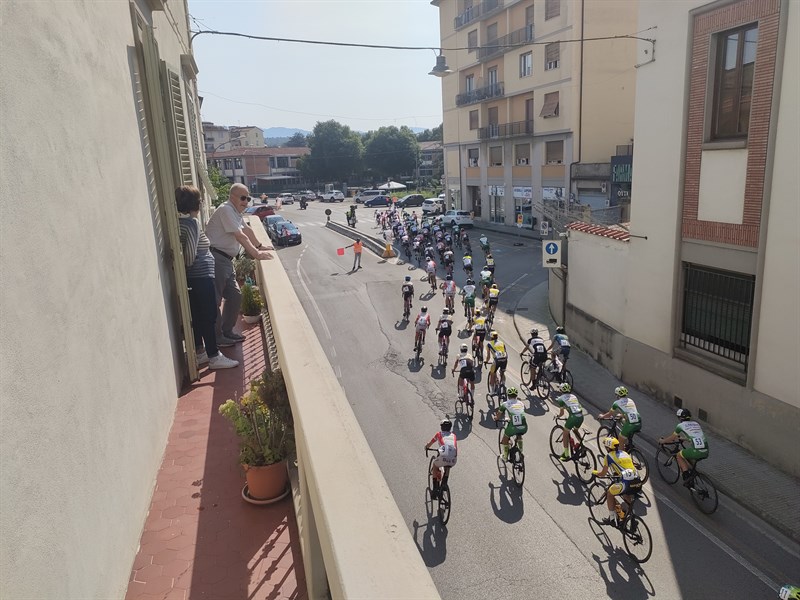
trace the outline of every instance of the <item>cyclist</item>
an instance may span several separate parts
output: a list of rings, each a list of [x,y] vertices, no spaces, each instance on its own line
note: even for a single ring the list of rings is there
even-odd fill
[[[488,297],[488,292],[489,288],[493,282],[493,276],[492,272],[488,270],[484,267],[480,274],[480,282],[482,289],[482,296],[485,303]]]
[[[440,351],[440,355],[447,356],[447,349],[449,346],[449,339],[452,332],[452,320],[450,316],[450,311],[446,308],[445,308],[437,323],[436,330],[439,333],[438,338]]]
[[[601,521],[604,524],[611,525],[615,524],[615,516],[621,522],[625,515],[624,510],[616,501],[615,496],[622,495],[629,504],[633,501],[632,494],[642,489],[642,482],[637,472],[630,455],[619,447],[619,443],[616,438],[608,437],[602,441],[607,450],[601,470],[591,472],[597,477],[603,477],[611,471],[611,475],[616,479],[608,488],[606,500],[609,516]]]
[[[560,408],[558,418],[562,417],[567,410],[568,416],[562,428],[564,450],[560,457],[561,462],[567,462],[570,458],[570,446],[569,441],[570,435],[569,431],[573,429],[580,440],[580,429],[584,419],[584,411],[577,398],[571,391],[571,387],[569,383],[562,383],[559,388],[563,394],[556,399],[556,403]]]
[[[490,247],[488,239],[485,234],[482,234],[479,239],[479,243],[485,255],[488,255],[490,251]]]
[[[566,367],[566,363],[569,357],[571,347],[568,337],[566,336],[564,327],[559,326],[556,330],[556,334],[553,338],[548,351],[552,351],[554,363],[560,364],[558,375],[559,381],[563,381],[564,376],[563,372]],[[562,357],[559,361],[555,361],[558,356]]]
[[[488,364],[490,359],[494,358],[489,374],[489,385],[490,389],[494,389],[497,383],[497,374],[501,374],[505,382],[505,370],[507,366],[507,362],[508,358],[504,343],[500,340],[497,331],[491,331],[490,338],[486,345],[486,355],[484,361],[484,366]]]
[[[509,445],[509,441],[512,436],[518,436],[516,443],[518,449],[522,454],[523,446],[523,442],[522,438],[528,429],[526,420],[524,403],[516,397],[518,393],[516,388],[512,387],[507,390],[507,399],[498,407],[493,415],[493,419],[496,421],[500,419],[503,413],[508,413],[509,420],[504,431],[504,435],[501,441],[501,445],[503,450],[503,460],[508,461]]]
[[[800,600],[800,586],[795,586],[790,584],[786,584],[782,586],[779,592],[779,596],[780,600]]]
[[[448,247],[445,251],[443,255],[443,263],[446,270],[448,274],[452,275],[453,270],[454,258],[454,254],[453,250]]]
[[[619,442],[623,449],[627,449],[628,439],[632,434],[640,431],[642,427],[642,421],[634,401],[628,397],[628,389],[624,386],[617,386],[614,391],[617,399],[609,410],[598,417],[600,419],[616,418],[617,415],[621,415],[624,419],[619,436]]]
[[[465,244],[469,243],[469,236],[468,231],[465,229],[461,231],[461,242]]]
[[[410,310],[413,306],[412,302],[414,291],[414,287],[410,275],[406,275],[402,284],[401,288],[401,292],[403,297],[404,303],[404,315],[406,310]]]
[[[426,246],[424,251],[426,260],[433,260],[433,259],[435,255],[435,250],[433,246],[429,243]]]
[[[677,455],[677,461],[682,474],[682,478],[685,486],[689,487],[689,468],[701,460],[708,458],[709,454],[709,446],[705,435],[701,427],[696,421],[692,420],[692,416],[689,410],[681,408],[676,411],[679,422],[673,433],[664,438],[659,438],[659,444],[674,442],[679,440],[688,443],[690,447],[684,447]]]
[[[475,293],[476,289],[474,281],[471,279],[467,279],[466,283],[461,290],[460,294],[464,296],[463,303],[465,310],[464,316],[469,319],[471,319],[475,305]]]
[[[473,322],[474,331],[472,345],[473,345],[473,352],[478,353],[482,356],[482,346],[486,336],[487,330],[485,317],[483,316],[479,308],[475,310]]]
[[[431,470],[433,478],[433,491],[431,495],[432,499],[438,499],[439,488],[443,475],[443,469],[449,470],[457,463],[457,440],[456,436],[452,431],[452,423],[447,416],[440,422],[440,432],[435,434],[425,447],[426,451],[431,448],[434,444],[438,444],[438,448],[439,456],[434,459]]]
[[[415,320],[415,339],[414,350],[424,345],[425,341],[426,332],[431,323],[430,316],[427,312],[427,306],[422,306],[421,311],[417,316]]]
[[[452,313],[454,312],[454,297],[456,293],[456,283],[452,280],[452,275],[448,274],[446,277],[442,287],[443,287],[443,294],[445,298],[445,304],[446,308]]]
[[[500,291],[496,283],[492,283],[488,291],[488,315],[490,319],[493,319],[499,299]]]
[[[457,384],[458,394],[458,398],[462,401],[462,389],[464,380],[469,381],[470,389],[474,399],[475,360],[470,353],[466,343],[462,343],[460,347],[460,353],[455,362],[451,370],[451,374],[455,374],[456,367],[460,370]]]
[[[431,288],[434,292],[436,289],[436,273],[435,275],[436,268],[436,264],[432,257],[427,259],[426,266],[426,271],[428,276],[428,280],[431,286]]]
[[[543,339],[539,335],[538,329],[534,328],[530,331],[530,337],[526,343],[526,348],[521,352],[521,357],[529,353],[530,355],[530,363],[533,368],[531,376],[533,381],[535,381],[539,370],[541,366],[547,359],[547,350]]]
[[[471,278],[473,269],[472,262],[472,255],[465,253],[462,259],[463,268],[469,278]]]
[[[488,253],[485,258],[485,259],[486,264],[485,269],[491,271],[493,275],[495,271],[495,261],[491,253]]]

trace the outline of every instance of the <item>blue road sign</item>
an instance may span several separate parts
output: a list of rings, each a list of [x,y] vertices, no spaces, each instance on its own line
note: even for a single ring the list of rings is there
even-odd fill
[[[551,242],[546,245],[546,252],[551,255],[558,253],[559,249],[559,248],[558,244]]]

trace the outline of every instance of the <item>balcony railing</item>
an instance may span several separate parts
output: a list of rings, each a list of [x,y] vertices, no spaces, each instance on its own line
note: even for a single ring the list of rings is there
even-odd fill
[[[466,92],[458,94],[456,97],[456,105],[460,106],[472,104],[486,100],[504,96],[504,86],[503,82],[497,82],[499,83],[492,84]]]
[[[485,0],[468,8],[454,18],[454,28],[457,30],[476,20],[487,17],[493,12],[503,7],[503,0]]]
[[[514,31],[507,35],[487,42],[486,45],[477,49],[477,61],[483,61],[501,55],[511,50],[516,49],[511,46],[533,42],[534,36],[534,24],[530,24],[525,27]]]
[[[533,120],[499,124],[491,124],[478,130],[478,138],[481,140],[489,139],[506,138],[533,134]]]

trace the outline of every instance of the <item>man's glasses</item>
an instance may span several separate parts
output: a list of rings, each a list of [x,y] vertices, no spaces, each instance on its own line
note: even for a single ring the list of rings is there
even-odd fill
[[[249,195],[244,195],[239,197],[240,201],[249,201],[250,198]]]

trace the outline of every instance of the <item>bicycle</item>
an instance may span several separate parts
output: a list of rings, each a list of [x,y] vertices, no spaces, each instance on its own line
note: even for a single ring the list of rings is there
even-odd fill
[[[468,330],[472,329],[474,323],[473,319],[474,317],[474,305],[466,303],[462,298],[462,305],[464,308],[464,316],[468,319],[467,324],[467,328]]]
[[[403,320],[408,321],[410,317],[410,312],[411,308],[412,300],[411,296],[407,296],[409,297],[404,298],[404,305]]]
[[[493,303],[489,302],[488,305],[487,319],[487,323],[491,322],[493,323],[494,318],[497,305],[497,303]]]
[[[574,382],[572,374],[560,360],[556,356],[555,360],[551,359],[547,359],[539,368],[539,375],[546,380],[547,393],[549,394],[550,384],[555,381],[563,383],[569,383],[571,387],[574,387]]]
[[[526,358],[526,351],[520,352],[520,358],[523,360],[520,372],[520,381],[529,389],[535,389],[538,396],[542,399],[548,399],[550,392],[550,383],[547,379],[544,373],[543,364],[539,365],[534,362],[532,357]]]
[[[643,453],[635,447],[634,441],[635,431],[627,439],[627,447],[622,449],[630,455],[638,474],[643,484],[649,479],[649,466]],[[598,430],[596,439],[600,455],[603,456],[605,452],[603,441],[606,437],[619,438],[620,424],[620,417],[614,417],[609,419],[602,419],[603,422],[611,422],[611,426],[607,425],[602,425]]]
[[[439,365],[446,365],[449,349],[449,336],[443,336],[439,335]]]
[[[494,386],[492,388],[490,381],[491,377],[487,377],[487,387],[490,396],[498,396],[500,402],[504,401],[506,397],[506,392],[505,369],[496,369]]]
[[[415,346],[414,351],[415,349],[415,362],[419,363],[420,358],[425,336],[424,331],[419,331],[419,329],[416,333]]]
[[[444,471],[443,475],[438,487],[437,506],[437,514],[442,525],[446,525],[449,520],[451,511],[451,494],[449,486],[449,475],[451,467],[447,466],[443,467]],[[434,460],[438,454],[438,450],[430,448],[426,448],[426,456],[430,453],[435,454],[430,458],[428,470],[428,489],[431,499],[431,503],[433,503],[435,490],[434,485],[434,480],[432,472]]]
[[[452,276],[453,274],[453,262],[449,262],[445,264],[445,268],[446,274]]]
[[[622,520],[618,520],[614,526],[623,534],[623,541],[626,552],[635,562],[641,564],[650,559],[652,552],[652,537],[649,529],[642,517],[635,514],[633,508],[636,501],[642,495],[640,490],[628,495],[632,497],[630,503],[626,497],[621,496],[626,505],[625,515]],[[612,477],[609,483],[597,481],[587,490],[587,500],[592,517],[595,521],[600,522],[595,512],[596,508],[605,507],[609,484],[619,478]]]
[[[704,514],[712,514],[718,509],[718,493],[710,478],[697,471],[697,461],[687,461],[690,466],[688,478],[685,482],[690,491],[693,501]],[[682,441],[660,444],[656,456],[657,469],[662,479],[671,485],[678,481],[681,476],[681,472],[677,460],[677,454],[684,446]]]
[[[517,487],[522,488],[525,478],[525,464],[524,455],[518,447],[518,435],[509,437],[509,446],[508,459],[502,459],[506,462],[511,464],[513,478]],[[505,426],[510,422],[508,418],[496,419],[496,426],[499,428],[498,433],[498,448],[501,459],[503,454],[502,441],[504,436]]]
[[[432,292],[435,292],[437,288],[436,287],[436,276],[434,272],[430,272],[432,273],[428,273],[428,282],[430,283]]]
[[[477,369],[480,371],[483,365],[483,345],[481,341],[473,335],[472,346],[472,351]]]
[[[455,403],[455,413],[458,414],[466,409],[466,413],[470,421],[472,421],[474,417],[474,398],[470,383],[467,379],[464,379],[459,390],[459,395]],[[456,376],[454,372],[452,376]]]
[[[597,458],[593,451],[584,444],[584,441],[590,433],[588,429],[581,427],[581,435],[575,435],[572,429],[569,432],[569,442],[571,454],[569,460],[574,462],[576,473],[579,479],[585,484],[589,484],[593,478],[592,471],[597,470]],[[550,448],[552,456],[560,458],[564,450],[563,441],[563,427],[559,425],[559,421],[566,422],[566,418],[555,416],[552,418],[556,423],[550,433]]]

